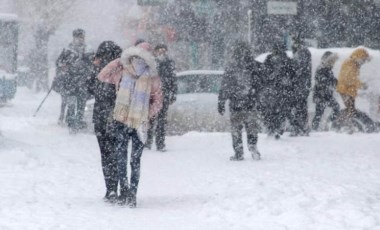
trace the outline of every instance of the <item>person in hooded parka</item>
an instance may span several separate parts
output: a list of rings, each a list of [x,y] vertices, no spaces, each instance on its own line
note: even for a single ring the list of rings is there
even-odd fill
[[[322,116],[326,107],[331,107],[332,111],[332,115],[328,118],[331,122],[335,121],[340,109],[340,107],[338,103],[334,97],[335,88],[337,84],[337,80],[334,76],[332,69],[335,63],[338,58],[338,55],[327,50],[323,55],[321,59],[321,64],[317,68],[315,75],[315,82],[313,90],[313,101],[316,105],[316,110],[315,115],[312,121],[312,130],[318,130],[319,124]]]
[[[293,39],[293,46],[292,44],[294,66],[295,70],[295,77],[293,82],[294,90],[292,100],[290,104],[292,109],[292,118],[290,121],[292,128],[291,136],[307,136],[309,131],[308,124],[308,97],[310,93],[311,88],[312,70],[311,53],[305,45],[303,39],[296,35]]]
[[[263,89],[260,95],[260,106],[264,124],[267,129],[269,136],[273,136],[278,140],[283,133],[284,129],[285,120],[290,117],[290,102],[294,92],[293,83],[295,74],[292,60],[287,55],[285,51],[285,46],[283,42],[274,42],[272,53],[268,55],[264,63],[265,76],[263,83]]]
[[[345,60],[341,67],[341,69],[339,74],[338,81],[336,89],[341,96],[343,100],[345,107],[346,107],[345,112],[347,118],[352,118],[357,112],[355,105],[355,101],[358,94],[359,89],[363,88],[367,88],[367,85],[360,80],[360,69],[363,65],[371,60],[371,57],[366,49],[362,48],[358,48],[354,50],[349,58]]]
[[[97,78],[103,82],[113,84],[116,90],[116,96],[115,105],[113,111],[113,133],[115,136],[115,150],[117,162],[118,179],[120,187],[120,193],[118,200],[120,205],[128,205],[133,208],[137,203],[136,198],[140,176],[140,164],[145,142],[146,143],[149,120],[156,116],[162,108],[162,98],[161,81],[157,74],[155,59],[150,51],[151,47],[149,43],[144,42],[135,46],[128,48],[122,52],[121,57],[109,63],[99,74]],[[130,155],[130,165],[131,167],[129,181],[127,176],[128,146],[129,140],[131,140],[132,148]]]
[[[93,52],[89,52],[85,40],[85,31],[82,29],[77,29],[73,31],[73,41],[69,44],[68,48],[63,50],[56,62],[58,73],[62,82],[62,88],[60,93],[63,95],[67,104],[67,118],[66,118],[70,133],[75,133],[80,129],[86,128],[87,126],[83,120],[86,103],[88,98],[87,85],[87,79],[92,72],[94,67],[92,62]],[[64,112],[64,107],[62,104],[61,113]],[[60,122],[64,118],[60,115]]]
[[[106,194],[103,200],[110,202],[115,202],[117,198],[117,188],[118,182],[117,177],[116,158],[114,148],[115,142],[115,138],[113,134],[112,115],[116,97],[116,90],[114,85],[99,81],[96,77],[99,72],[110,62],[120,57],[122,50],[119,46],[112,41],[104,41],[99,46],[96,52],[94,60],[94,65],[97,67],[96,70],[89,80],[88,85],[88,92],[95,97],[95,101],[93,111],[93,118],[94,128],[101,154],[101,164],[102,166],[106,189]]]
[[[254,60],[250,46],[245,42],[240,41],[235,44],[230,62],[227,65],[222,81],[218,99],[218,111],[222,116],[225,112],[225,104],[228,99],[229,103],[231,128],[233,147],[235,153],[229,160],[244,160],[243,153],[242,129],[245,128],[247,135],[248,148],[254,160],[259,160],[261,156],[257,148],[258,134],[259,127],[258,122],[257,102],[259,91],[261,87],[261,81],[260,64]]]

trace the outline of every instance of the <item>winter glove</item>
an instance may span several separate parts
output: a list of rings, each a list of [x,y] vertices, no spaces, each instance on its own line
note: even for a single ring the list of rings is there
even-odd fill
[[[367,90],[368,89],[368,85],[366,83],[362,83],[362,88],[363,90]]]
[[[225,112],[225,107],[223,103],[218,103],[218,113],[223,116]]]
[[[169,103],[171,106],[176,100],[176,96],[171,96]]]

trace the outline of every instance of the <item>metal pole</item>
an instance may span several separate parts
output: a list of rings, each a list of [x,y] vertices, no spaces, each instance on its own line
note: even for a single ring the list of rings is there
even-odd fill
[[[252,24],[251,26],[252,22],[252,10],[249,9],[247,12],[248,16],[248,43],[251,44],[252,40],[251,28]]]
[[[34,117],[36,117],[37,114],[45,101],[51,92],[53,88],[53,86],[51,87],[50,88],[47,94],[38,107],[33,116]]]

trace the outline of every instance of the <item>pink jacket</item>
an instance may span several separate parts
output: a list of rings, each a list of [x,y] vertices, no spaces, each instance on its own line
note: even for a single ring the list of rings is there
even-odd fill
[[[100,81],[112,84],[114,84],[117,90],[119,88],[119,84],[121,80],[122,74],[124,67],[122,63],[120,58],[114,60],[104,67],[98,75],[97,77]],[[158,76],[154,76],[153,78],[152,76],[152,84],[150,100],[149,113],[149,118],[151,118],[155,117],[162,108],[163,98],[163,94],[161,88],[161,81],[159,77]]]

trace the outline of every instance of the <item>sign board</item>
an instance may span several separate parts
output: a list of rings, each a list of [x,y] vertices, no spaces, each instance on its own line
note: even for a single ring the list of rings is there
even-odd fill
[[[267,5],[268,14],[277,15],[297,15],[297,2],[276,1],[269,1],[268,0]]]
[[[162,5],[167,3],[167,0],[137,0],[137,4],[141,6],[157,6]]]

